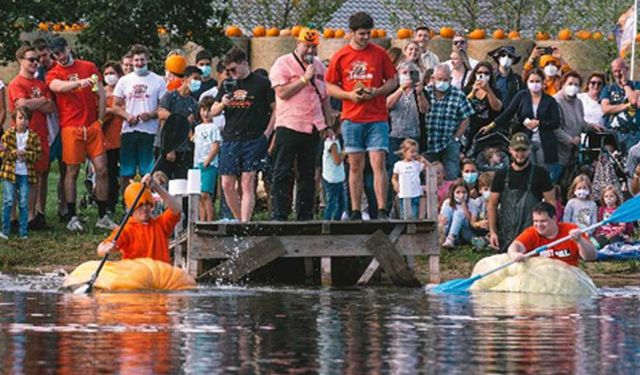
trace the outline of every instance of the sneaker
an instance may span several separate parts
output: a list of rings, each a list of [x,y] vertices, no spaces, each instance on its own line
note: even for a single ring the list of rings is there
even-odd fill
[[[483,237],[474,237],[471,241],[471,243],[473,246],[475,250],[479,251],[483,250],[487,245],[487,242],[485,238]]]
[[[70,231],[83,231],[84,229],[81,224],[77,216],[72,216],[67,225],[67,229]]]
[[[455,238],[451,236],[448,236],[442,245],[443,248],[451,248],[455,247]]]
[[[42,230],[46,228],[46,221],[44,215],[41,213],[37,213],[33,220],[29,221],[28,225],[28,229],[31,230]]]
[[[103,217],[96,222],[96,227],[101,229],[112,230],[118,227],[106,213]]]
[[[378,212],[377,219],[380,220],[388,220],[388,215],[386,210],[384,209],[379,209]]]
[[[0,232],[0,239],[4,240],[8,240],[8,236],[6,235],[2,232]]]
[[[350,220],[352,221],[355,221],[362,220],[362,215],[361,211],[353,210],[350,216]]]

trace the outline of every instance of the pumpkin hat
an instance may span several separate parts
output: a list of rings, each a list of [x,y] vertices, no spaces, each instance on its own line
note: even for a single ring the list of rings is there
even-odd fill
[[[559,67],[561,65],[559,61],[554,57],[552,55],[548,55],[548,54],[540,57],[539,65],[542,69],[543,68],[550,63],[552,63]]]
[[[184,72],[187,66],[187,61],[185,57],[177,54],[175,54],[166,58],[165,63],[165,69],[170,72],[176,75],[181,76]]]
[[[302,28],[298,36],[297,40],[303,42],[307,44],[315,45],[319,45],[320,37],[319,33],[316,29],[305,27],[306,28]]]
[[[502,46],[488,52],[488,56],[492,57],[497,63],[501,55],[506,55],[510,57],[513,61],[513,65],[517,65],[521,60],[521,56],[517,56],[515,48],[516,47],[508,45],[509,46]]]

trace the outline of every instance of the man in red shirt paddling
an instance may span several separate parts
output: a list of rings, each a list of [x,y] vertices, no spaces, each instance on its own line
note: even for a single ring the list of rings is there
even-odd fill
[[[508,249],[508,254],[514,261],[523,261],[525,254],[539,247],[550,243],[564,237],[571,235],[570,239],[546,250],[540,253],[540,256],[563,261],[568,264],[577,267],[580,257],[585,261],[594,261],[597,257],[597,253],[595,247],[588,238],[575,224],[569,223],[557,222],[556,217],[555,207],[549,203],[545,202],[541,202],[534,207],[532,212],[533,220],[533,225],[522,232],[512,243]]]

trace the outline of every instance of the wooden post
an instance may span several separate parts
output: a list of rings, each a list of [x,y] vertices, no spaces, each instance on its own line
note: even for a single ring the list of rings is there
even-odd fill
[[[357,282],[357,285],[366,285],[376,273],[380,266],[380,264],[377,259],[374,258],[367,267],[360,278]],[[399,238],[404,230],[405,226],[404,224],[400,224],[395,226],[389,236],[389,240],[393,243],[396,243]],[[414,230],[415,233],[415,227]]]
[[[427,207],[427,211],[426,220],[437,221],[438,209],[437,184],[437,180],[436,171],[434,167],[428,167],[426,170],[426,181]]]
[[[412,220],[413,218],[413,213],[412,209],[411,198],[402,198],[403,212],[403,219],[406,220]]]
[[[429,275],[430,283],[435,284],[440,283],[439,255],[430,255],[429,258]]]
[[[331,258],[329,257],[322,257],[321,260],[321,285],[324,287],[331,287],[332,283],[331,266]]]
[[[199,194],[191,194],[188,199],[188,219],[186,249],[186,258],[183,262],[185,263],[187,273],[193,277],[196,278],[202,269],[202,261],[190,258],[190,252],[192,248],[192,243],[195,233],[195,228],[198,217],[199,207]]]
[[[417,287],[422,285],[416,278],[413,272],[408,266],[404,259],[397,250],[393,244],[382,230],[378,230],[370,237],[365,242],[365,244],[371,254],[376,258],[395,285],[400,286]]]

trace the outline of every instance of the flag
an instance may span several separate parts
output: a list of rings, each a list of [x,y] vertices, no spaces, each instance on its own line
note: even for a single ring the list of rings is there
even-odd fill
[[[635,40],[635,28],[637,20],[635,9],[635,6],[632,6],[620,16],[614,30],[614,34],[616,38],[618,49],[620,56],[624,58],[631,48],[631,47]]]

